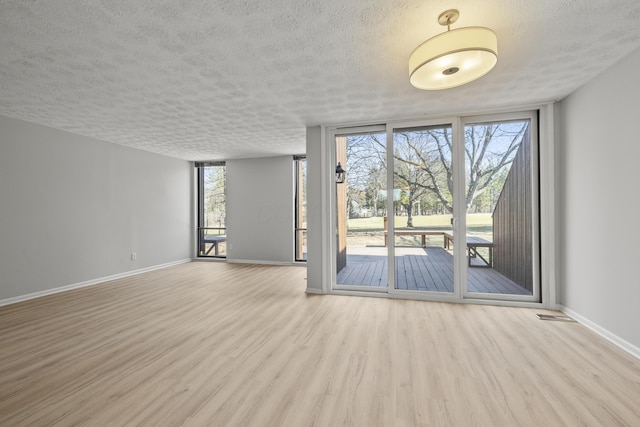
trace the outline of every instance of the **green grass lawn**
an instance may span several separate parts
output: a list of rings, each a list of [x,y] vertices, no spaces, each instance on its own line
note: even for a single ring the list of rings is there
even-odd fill
[[[427,216],[413,216],[413,224],[414,228],[434,229],[451,229],[451,215],[429,215]],[[373,217],[371,218],[357,218],[348,220],[348,231],[377,231],[383,229],[383,217]],[[492,223],[491,214],[487,213],[481,214],[471,214],[467,215],[467,227],[491,227]],[[406,229],[407,216],[396,216],[394,220],[397,229]]]
[[[481,214],[467,214],[467,234],[475,235],[492,241],[492,220],[490,212]],[[452,230],[451,221],[452,215],[437,215],[413,216],[413,229],[448,230]],[[362,233],[366,233],[379,232],[383,230],[383,217],[374,217],[370,218],[357,218],[348,220],[348,233],[351,235]],[[396,216],[394,220],[396,229],[408,229],[406,226],[407,216]]]

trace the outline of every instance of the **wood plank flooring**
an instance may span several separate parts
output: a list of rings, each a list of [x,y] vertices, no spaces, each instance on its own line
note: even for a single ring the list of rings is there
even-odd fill
[[[337,426],[640,426],[640,362],[577,323],[540,321],[533,315],[544,310],[390,299],[304,294],[306,268],[194,262],[0,308],[0,426]]]
[[[395,257],[396,267],[396,278],[395,283],[396,289],[441,292],[453,292],[453,256],[441,247],[429,246],[425,248],[399,248]],[[337,275],[336,283],[350,285],[387,287],[388,266],[385,248],[376,248],[349,247],[347,254],[347,266]],[[523,295],[532,295],[530,292],[491,268],[477,267],[471,267],[467,269],[468,280],[468,288],[470,292]]]

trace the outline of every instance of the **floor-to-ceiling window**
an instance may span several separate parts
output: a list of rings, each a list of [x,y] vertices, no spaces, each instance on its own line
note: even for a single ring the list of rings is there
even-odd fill
[[[483,297],[507,299],[538,300],[539,286],[539,213],[537,119],[532,113],[464,118],[464,159],[465,191],[464,196],[467,249],[466,276],[466,296]]]
[[[336,261],[336,286],[349,289],[360,288],[369,291],[385,291],[388,285],[388,266],[386,245],[387,239],[386,221],[387,209],[387,149],[385,127],[367,127],[369,128],[351,129],[345,133],[340,133],[335,136],[336,152],[336,160],[346,171],[346,179],[341,183],[336,183],[336,244],[337,248]]]
[[[394,235],[395,265],[394,288],[401,290],[427,292],[450,293],[454,292],[454,265],[452,252],[446,246],[447,236],[453,236],[452,222],[454,201],[453,146],[452,124],[434,124],[393,129]]]
[[[331,137],[336,151],[331,161],[346,166],[347,178],[344,184],[335,183],[335,225],[336,229],[334,289],[384,292],[408,295],[430,295],[450,299],[477,298],[540,302],[540,267],[537,115],[532,112],[476,117],[456,117],[448,120],[387,123],[371,131],[365,128],[342,128],[334,130]]]
[[[294,156],[293,160],[294,162],[295,183],[294,202],[295,209],[294,216],[294,246],[295,250],[294,259],[299,262],[307,260],[307,224],[306,181],[306,156]]]
[[[209,257],[226,258],[226,168],[224,162],[197,162],[196,166],[198,179],[198,220],[197,232],[198,240],[198,249],[197,253],[199,257]]]

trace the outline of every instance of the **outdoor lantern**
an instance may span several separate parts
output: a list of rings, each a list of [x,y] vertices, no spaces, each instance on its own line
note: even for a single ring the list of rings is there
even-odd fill
[[[338,162],[335,172],[336,174],[336,183],[340,184],[345,182],[346,176],[346,172],[342,167],[340,162]]]

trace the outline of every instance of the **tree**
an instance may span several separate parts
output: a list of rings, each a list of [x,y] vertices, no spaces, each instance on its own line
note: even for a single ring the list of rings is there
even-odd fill
[[[386,170],[379,166],[373,166],[369,171],[365,189],[366,200],[372,211],[372,215],[376,217],[380,215],[379,209],[383,208],[383,204],[386,199],[383,195],[382,191],[386,186]]]
[[[355,207],[363,208],[368,207],[374,212],[374,216],[377,216],[380,198],[380,190],[384,188],[385,176],[385,170],[381,162],[381,154],[372,148],[375,143],[373,139],[380,135],[373,134],[347,136],[347,165],[346,165],[348,180],[347,199],[347,204],[350,218],[356,216]]]
[[[226,207],[226,196],[225,192],[226,172],[225,166],[210,166],[205,168],[204,191],[205,221],[204,227],[225,227]]]
[[[424,168],[420,166],[420,159],[416,156],[414,151],[409,148],[410,144],[405,141],[409,138],[409,134],[401,134],[399,137],[405,139],[404,143],[394,143],[395,158],[403,160],[395,162],[394,171],[394,186],[401,190],[402,197],[400,198],[399,202],[404,208],[407,214],[407,227],[413,227],[412,217],[414,204],[420,201],[429,192],[426,184],[428,181],[428,175]]]
[[[466,208],[470,207],[475,199],[489,189],[498,177],[502,176],[502,185],[506,176],[506,170],[513,160],[528,129],[528,122],[519,122],[515,123],[496,123],[467,126],[465,130],[465,158],[467,166]]]
[[[453,145],[452,128],[448,126],[432,126],[394,131],[394,187],[404,192],[399,202],[407,213],[407,226],[412,227],[413,206],[417,203],[427,206],[433,212],[453,212]],[[510,165],[528,129],[529,122],[518,121],[467,125],[464,130],[465,142],[464,148],[465,164],[465,208],[483,211],[492,209],[501,190]],[[386,134],[378,133],[353,136],[348,138],[347,148],[349,185],[355,187],[351,197],[360,199],[363,190],[375,213],[381,190],[386,187]]]
[[[511,164],[524,135],[528,129],[528,122],[494,123],[465,126],[465,166],[466,184],[465,205],[467,209],[471,207],[475,199],[496,183],[495,179],[501,176],[504,181],[505,174],[501,174]],[[452,137],[450,127],[433,127],[396,133],[394,137],[394,146],[402,145],[408,154],[403,154],[399,151],[393,154],[397,164],[411,164],[425,172],[413,180],[413,184],[435,194],[449,213],[453,212],[452,196],[453,192]],[[411,175],[402,175],[403,179],[411,180]],[[393,174],[403,174],[397,167]]]

